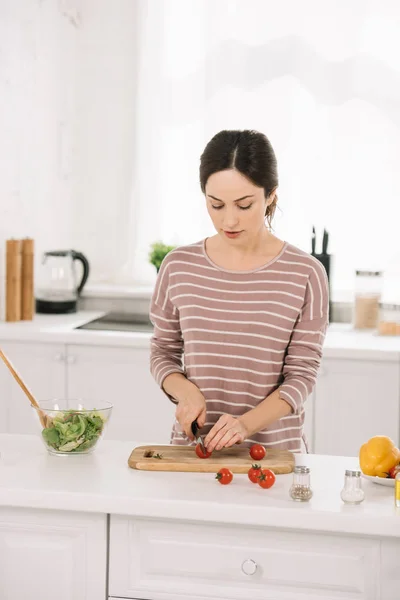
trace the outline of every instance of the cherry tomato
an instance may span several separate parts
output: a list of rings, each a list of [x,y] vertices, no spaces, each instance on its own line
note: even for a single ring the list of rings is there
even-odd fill
[[[206,451],[205,455],[200,444],[197,444],[195,450],[196,453],[198,457],[203,459],[208,458],[210,457],[212,453],[207,451]]]
[[[230,484],[233,478],[233,474],[230,470],[226,468],[221,468],[216,475],[216,479],[223,485],[225,485]]]
[[[261,473],[261,465],[255,464],[253,464],[251,468],[250,468],[248,472],[248,476],[249,480],[253,483],[258,483],[259,478]]]
[[[250,455],[253,460],[257,461],[262,460],[265,456],[266,452],[264,447],[262,445],[258,444],[253,444],[250,449]]]
[[[259,477],[258,482],[261,487],[265,489],[271,488],[274,484],[276,479],[274,474],[271,470],[267,469],[262,469]]]
[[[388,478],[390,478],[395,479],[396,475],[400,470],[400,464],[397,464],[390,469],[388,473]]]

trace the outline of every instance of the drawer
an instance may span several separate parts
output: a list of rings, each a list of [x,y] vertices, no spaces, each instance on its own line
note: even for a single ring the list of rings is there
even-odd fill
[[[380,542],[371,539],[254,528],[155,520],[112,516],[110,528],[110,569],[109,592],[111,596],[160,600],[196,598],[240,600],[310,600],[373,600],[379,599],[380,557]]]

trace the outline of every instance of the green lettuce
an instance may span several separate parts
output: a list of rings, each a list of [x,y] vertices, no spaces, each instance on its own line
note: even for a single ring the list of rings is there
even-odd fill
[[[86,413],[69,410],[57,413],[57,416],[51,419],[48,427],[42,430],[42,436],[47,445],[60,452],[72,453],[73,452],[83,452],[94,446],[102,434],[106,419],[99,411],[95,410]]]

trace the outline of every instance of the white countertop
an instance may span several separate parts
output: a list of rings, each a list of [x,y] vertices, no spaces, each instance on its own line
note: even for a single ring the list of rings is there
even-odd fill
[[[296,455],[296,463],[310,466],[314,495],[309,503],[299,504],[290,499],[288,492],[293,475],[278,475],[274,486],[266,491],[248,480],[247,475],[235,475],[232,484],[223,487],[216,481],[213,474],[195,473],[174,473],[138,471],[128,468],[127,461],[135,442],[104,441],[92,455],[59,457],[49,455],[38,436],[0,434],[0,506],[92,512],[166,519],[178,519],[320,531],[326,531],[400,538],[400,510],[394,507],[394,489],[362,480],[367,499],[359,506],[344,505],[340,498],[345,468],[355,468],[359,462],[355,458],[309,455]]]
[[[141,333],[117,331],[81,330],[75,328],[104,315],[106,311],[78,311],[77,313],[58,315],[35,314],[33,321],[22,321],[14,323],[0,322],[0,341],[25,341],[51,343],[77,344],[90,345],[142,347],[149,348],[151,333]]]
[[[0,342],[5,341],[30,341],[56,343],[112,346],[123,346],[149,348],[151,333],[142,333],[111,331],[77,330],[75,328],[103,315],[105,311],[80,311],[74,314],[60,315],[48,315],[36,314],[33,321],[13,323],[0,322]],[[343,358],[399,361],[400,357],[400,336],[395,337],[379,336],[374,332],[368,331],[355,331],[350,324],[338,324],[334,323],[329,326],[323,349],[324,356],[328,358]]]

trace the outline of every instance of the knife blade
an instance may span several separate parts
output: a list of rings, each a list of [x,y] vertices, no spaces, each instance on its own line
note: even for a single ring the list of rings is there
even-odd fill
[[[311,247],[311,254],[314,255],[315,255],[316,234],[315,227],[315,226],[313,226],[312,230]]]
[[[323,254],[327,254],[328,244],[328,239],[329,235],[326,229],[324,229],[323,233],[322,252]]]
[[[205,454],[207,453],[204,442],[202,436],[198,434],[199,427],[197,421],[198,420],[196,420],[192,422],[191,426],[192,432],[194,436],[196,441],[200,446],[203,453]]]

